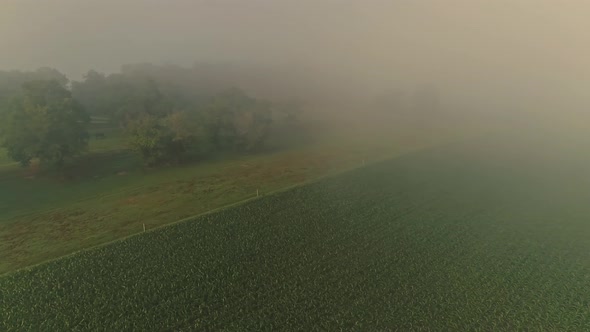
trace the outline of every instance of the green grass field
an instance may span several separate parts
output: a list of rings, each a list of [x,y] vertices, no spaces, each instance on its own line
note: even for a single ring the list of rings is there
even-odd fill
[[[411,153],[229,208],[0,277],[0,330],[291,330],[391,330],[482,331],[501,330],[584,331],[590,327],[590,223],[590,205],[586,203],[590,193],[590,143],[556,137],[515,135],[501,138],[493,137]]]

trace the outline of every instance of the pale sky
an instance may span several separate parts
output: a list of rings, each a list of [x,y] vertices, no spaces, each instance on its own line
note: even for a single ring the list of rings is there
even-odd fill
[[[356,0],[208,0],[0,0],[0,39],[2,43],[0,69],[31,69],[41,66],[55,67],[76,80],[90,68],[108,72],[116,71],[122,64],[140,62],[191,64],[195,61],[253,63],[303,67],[345,81],[355,81],[374,90],[403,82],[410,84],[429,81],[448,89],[449,93],[478,96],[490,90],[507,98],[549,98],[549,96],[584,99],[590,90],[590,0]]]

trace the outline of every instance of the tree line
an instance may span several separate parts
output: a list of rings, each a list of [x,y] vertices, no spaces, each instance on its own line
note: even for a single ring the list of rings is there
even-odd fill
[[[211,80],[211,84],[200,78],[192,71],[173,66],[133,65],[124,67],[120,73],[107,75],[91,70],[79,81],[70,82],[67,77],[54,69],[44,68],[32,72],[12,71],[0,71],[0,143],[12,159],[27,167],[35,159],[43,165],[62,167],[66,161],[83,153],[87,147],[90,137],[88,129],[93,118],[107,119],[111,126],[120,128],[128,134],[130,146],[140,155],[147,166],[181,162],[200,152],[213,150],[252,151],[261,148],[268,139],[273,121],[273,113],[282,112],[284,118],[292,122],[299,110],[296,103],[276,104],[250,96],[238,88],[232,88]]]

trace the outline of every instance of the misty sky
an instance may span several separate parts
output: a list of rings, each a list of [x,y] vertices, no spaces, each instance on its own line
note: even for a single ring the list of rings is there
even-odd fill
[[[590,89],[590,2],[586,0],[353,0],[344,1],[298,0],[206,0],[0,0],[0,39],[2,43],[0,69],[31,69],[41,66],[55,67],[76,80],[90,68],[108,72],[117,71],[122,64],[144,62],[190,65],[195,62],[231,62],[301,67],[345,81],[355,81],[376,91],[389,86],[433,82],[450,94],[469,96],[501,96],[506,99],[585,99]]]

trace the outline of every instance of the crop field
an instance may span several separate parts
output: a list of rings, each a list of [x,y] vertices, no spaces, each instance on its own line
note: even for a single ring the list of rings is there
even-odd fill
[[[68,331],[73,330],[283,330],[398,330],[511,331],[518,330],[581,331],[590,329],[590,167],[590,158],[582,154],[590,144],[539,144],[537,137],[517,143],[512,139],[486,138],[476,142],[439,147],[371,165],[185,221],[0,277],[0,330]]]

